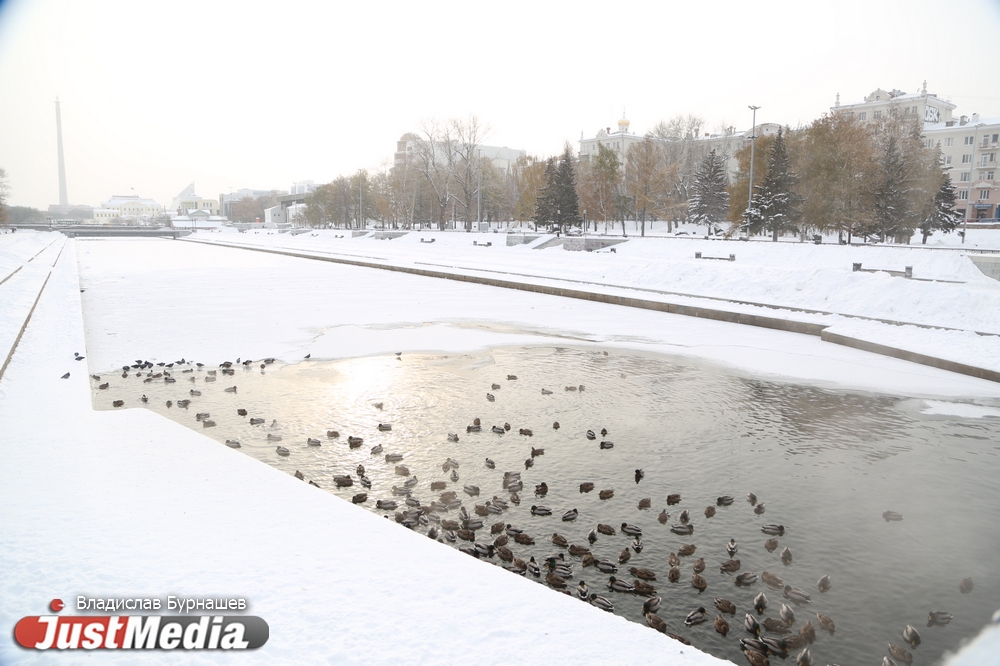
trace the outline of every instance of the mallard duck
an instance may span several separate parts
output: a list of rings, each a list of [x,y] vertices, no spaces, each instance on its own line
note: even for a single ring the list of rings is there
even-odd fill
[[[636,579],[632,583],[636,594],[642,596],[653,596],[656,592],[656,588],[651,584],[643,580]]]
[[[717,506],[729,506],[734,502],[734,498],[731,496],[725,495],[717,498]]]
[[[541,394],[544,395],[552,395],[553,392],[544,388],[541,389]]]
[[[599,445],[599,448],[603,450],[610,449],[614,447],[614,443],[611,441],[604,440],[606,441],[601,441]]]
[[[766,646],[759,642],[753,639],[744,639],[740,638],[740,646],[748,660],[751,666],[771,666],[766,654]]]
[[[609,612],[614,612],[614,606],[612,602],[606,598],[593,593],[589,597],[589,601],[593,606]]]
[[[629,570],[631,574],[637,578],[650,581],[656,581],[656,576],[655,572],[649,569],[645,568],[641,568],[631,567]]]
[[[618,569],[617,565],[610,561],[605,559],[595,561],[594,565],[597,569],[604,573],[616,573]]]
[[[606,489],[599,492],[599,499],[604,500],[611,499],[614,495],[614,489]]]
[[[611,591],[626,593],[634,593],[635,590],[634,586],[626,581],[620,580],[614,576],[610,576],[607,586]]]
[[[943,611],[931,611],[928,616],[927,626],[939,625],[942,626],[949,624],[953,618],[953,614]]]
[[[759,637],[760,642],[764,644],[767,648],[768,652],[783,659],[787,657],[789,653],[787,647],[785,640],[764,636],[766,637]]]
[[[588,429],[586,432],[586,436],[588,440],[595,440],[597,436],[596,433],[595,434],[593,430]]]
[[[398,465],[394,467],[394,474],[401,476],[410,476],[410,471],[408,467],[404,465]]]
[[[734,615],[736,611],[736,607],[734,603],[726,598],[716,597],[714,601],[716,608],[722,612]]]
[[[628,562],[631,558],[631,551],[627,547],[621,551],[618,557],[619,564],[624,564]]]
[[[906,664],[912,664],[913,658],[911,653],[904,648],[893,643],[889,642],[888,647],[889,652],[892,657],[905,663]]]
[[[491,429],[493,433],[502,435],[506,432],[502,426],[493,425]]]
[[[276,453],[280,456],[289,456],[290,454],[289,450],[286,448],[282,446],[277,446],[276,449]]]
[[[495,397],[493,394],[489,393],[486,394],[486,399],[491,402],[493,402],[495,401]]]
[[[668,571],[668,579],[670,582],[675,583],[679,581],[681,574],[680,568],[676,566],[672,566]]]
[[[808,648],[804,648],[796,657],[796,666],[813,666],[813,660],[810,652]]]
[[[766,609],[768,605],[768,601],[766,596],[764,592],[760,592],[754,599],[754,603],[753,604],[755,609],[760,616]]]
[[[903,639],[915,649],[921,643],[921,638],[918,632],[913,626],[908,624],[903,632]]]
[[[699,590],[699,592],[703,592],[707,587],[707,582],[705,578],[699,574],[695,573],[692,576],[692,587],[693,587]]]
[[[265,419],[261,418],[250,418],[250,425],[259,425],[264,423]],[[190,402],[186,401],[181,400],[183,401],[178,401],[177,406],[186,407],[187,405],[181,403]]]
[[[636,469],[634,472],[634,476],[636,484],[640,483],[640,482],[644,477],[644,470],[642,469]]]
[[[651,498],[642,498],[638,503],[638,509],[642,510],[647,509],[651,507]]]
[[[234,448],[241,448],[241,443],[237,440],[231,440],[227,439],[225,443],[227,447]]]
[[[672,567],[680,566],[681,562],[680,558],[674,552],[670,552],[668,556],[668,565]]]
[[[644,614],[649,627],[655,630],[665,634],[667,633],[667,627],[665,621],[653,612],[648,612]]]
[[[698,609],[691,612],[686,616],[685,625],[689,627],[704,622],[706,618],[705,610],[704,607],[699,607]]]
[[[758,622],[754,616],[748,613],[745,615],[744,626],[747,631],[757,637],[760,633],[760,626]]]
[[[809,603],[811,602],[811,596],[803,590],[799,588],[795,588],[787,585],[783,587],[785,597],[798,604]]]
[[[887,656],[883,656],[883,660],[881,666],[898,666],[898,663],[894,660]]]
[[[893,511],[885,511],[882,515],[883,519],[887,522],[894,521],[903,521],[903,516],[897,512]]]
[[[667,501],[668,505],[673,505],[678,504],[681,500],[681,496],[678,492],[674,494],[669,494],[667,497]]]
[[[962,594],[967,594],[972,591],[974,586],[972,578],[965,578],[960,581],[959,589]]]
[[[686,544],[681,546],[678,550],[678,555],[683,557],[693,555],[695,552],[697,547],[693,544]]]
[[[816,614],[819,626],[832,634],[835,632],[835,624],[832,618],[825,614],[820,612]]]
[[[596,531],[592,529],[588,534],[588,540],[592,545],[596,542],[598,538],[597,533]]]
[[[712,505],[708,505],[705,509],[704,513],[706,518],[710,518],[716,516],[716,507]]]
[[[542,482],[536,486],[534,491],[536,495],[543,496],[547,495],[548,487],[546,482]]]
[[[661,604],[662,600],[660,596],[654,596],[644,601],[642,611],[644,615],[647,613],[655,613],[659,608]]]
[[[282,437],[280,435],[276,435],[270,432],[267,436],[267,440],[270,441],[282,441]]]
[[[480,425],[468,425],[466,431],[467,429],[467,433],[477,432],[481,432],[482,429]]]
[[[705,570],[706,566],[704,558],[700,558],[694,562],[693,567],[693,571],[696,573],[701,573]]]
[[[779,619],[771,618],[765,618],[763,621],[763,626],[765,630],[773,633],[786,634],[789,632],[789,624]]]
[[[320,446],[321,444],[320,440],[312,438],[307,438],[307,445],[312,446]]]
[[[738,551],[738,547],[735,541],[732,537],[727,544],[726,549],[728,553],[731,558],[735,556]]]
[[[642,536],[642,530],[638,527],[634,525],[623,522],[621,525],[621,531],[625,534],[632,536]]]
[[[720,573],[732,573],[738,571],[741,567],[741,561],[737,559],[730,559],[723,562],[720,566]]]
[[[596,562],[596,560],[592,554],[589,551],[581,557],[581,566],[586,567],[593,566]]]
[[[361,504],[366,502],[368,497],[367,493],[357,493],[352,498],[352,503],[357,504]]]
[[[577,589],[577,595],[580,599],[584,600],[588,600],[590,595],[588,586],[584,580],[580,580]]]
[[[534,459],[532,458],[526,458],[524,462],[525,471],[534,465]]]
[[[785,565],[791,564],[792,560],[792,554],[789,548],[787,546],[783,548],[780,554],[781,559]]]
[[[778,548],[779,542],[775,537],[770,539],[766,540],[764,545],[766,550],[768,550],[768,552],[772,552]]]
[[[558,430],[560,427],[560,425],[558,421],[556,421],[554,422],[552,428]]]
[[[799,631],[799,635],[803,636],[810,644],[816,641],[816,635],[815,628],[811,621],[807,620],[805,624],[801,626]]]
[[[236,386],[232,386],[224,389],[224,392],[233,393],[237,393],[237,388]]]
[[[349,487],[353,485],[353,478],[349,475],[335,475],[333,479],[337,487]]]
[[[757,515],[761,515],[765,512],[766,508],[764,503],[758,503],[754,508],[754,513]]]
[[[694,526],[689,524],[676,524],[671,527],[671,532],[680,535],[688,535],[692,534],[694,530]]]
[[[519,434],[525,436],[533,436],[533,432],[531,429],[525,428],[520,428],[519,430]]]
[[[552,514],[552,511],[549,507],[532,505],[530,510],[531,510],[532,515],[541,516],[547,516]]]
[[[562,517],[562,521],[567,522],[576,520],[578,516],[579,511],[575,508],[565,512]]]
[[[113,407],[121,407],[125,404],[123,400],[114,400],[112,404],[113,404]]]
[[[375,445],[377,446],[372,447],[370,454],[373,455],[378,455],[382,454],[383,450],[383,446],[381,444]]]
[[[775,575],[768,572],[764,571],[761,575],[762,580],[768,585],[774,588],[779,589],[783,589],[785,585],[783,580],[779,577]]]
[[[716,617],[714,623],[714,627],[717,633],[725,637],[728,633],[730,628],[728,623],[721,614]]]
[[[783,603],[780,609],[779,614],[780,618],[787,624],[790,625],[794,623],[795,619],[795,614],[793,609],[789,606]]]
[[[527,572],[533,576],[537,578],[541,576],[541,570],[539,566],[536,562],[533,556],[529,560],[527,564]]]
[[[612,536],[616,534],[615,528],[609,525],[599,523],[596,528],[597,532],[605,535]]]
[[[783,536],[785,529],[783,525],[773,524],[767,524],[761,527],[761,531],[766,534],[770,535]]]
[[[459,475],[457,471],[453,469],[451,472],[450,477],[449,477],[452,482],[456,482],[459,481]]]
[[[658,514],[657,518],[660,524],[666,524],[669,519],[670,515],[665,509]]]
[[[824,575],[818,580],[817,585],[818,588],[821,593],[825,592],[831,589],[832,585],[831,579],[828,575]]]
[[[594,488],[594,483],[590,482],[585,482],[580,484],[579,488],[581,493],[587,493],[591,492]]]
[[[756,572],[745,572],[736,576],[734,581],[737,586],[748,586],[756,582],[757,578]]]
[[[640,537],[637,536],[633,538],[631,545],[632,549],[638,554],[642,551],[643,547],[643,543]]]

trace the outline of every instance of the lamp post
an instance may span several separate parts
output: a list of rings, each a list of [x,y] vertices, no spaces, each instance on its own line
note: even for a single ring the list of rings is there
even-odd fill
[[[969,179],[966,211],[962,235],[962,244],[965,244],[967,233],[967,228],[970,211],[970,207],[972,204],[972,180],[973,169],[975,165],[975,158],[978,139],[978,130],[984,123],[975,124],[974,140],[972,146],[972,153],[969,170]]]
[[[749,215],[752,202],[754,159],[755,136],[756,130],[755,118],[756,110],[762,107],[748,104],[748,108],[752,110],[752,117],[751,146],[751,151],[749,177],[749,187],[747,207],[744,225],[745,226],[747,239],[749,239]]]
[[[481,149],[477,149],[477,232],[481,231],[481,220],[482,222],[481,209]]]

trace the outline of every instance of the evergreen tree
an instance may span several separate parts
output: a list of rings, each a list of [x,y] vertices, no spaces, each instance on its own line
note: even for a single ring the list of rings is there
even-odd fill
[[[880,163],[874,190],[874,227],[871,231],[882,241],[890,237],[898,237],[902,235],[906,226],[905,222],[911,213],[906,189],[907,165],[898,148],[896,136],[889,136]]]
[[[799,179],[791,170],[782,133],[780,128],[771,148],[766,175],[762,185],[755,187],[756,192],[746,214],[747,225],[750,233],[757,233],[762,230],[771,230],[773,241],[777,241],[779,234],[784,231],[794,229],[800,215],[799,205],[801,198],[793,190]]]
[[[692,189],[693,193],[689,201],[689,222],[696,224],[705,224],[711,233],[712,224],[719,224],[726,219],[729,209],[729,195],[726,189],[726,174],[722,160],[713,149],[703,160],[696,173]]]
[[[544,184],[538,194],[536,202],[535,219],[536,225],[550,225],[556,216],[556,206],[558,173],[554,158],[550,158],[546,162]]]
[[[954,230],[962,221],[965,215],[953,208],[956,202],[955,188],[947,174],[937,165],[937,169],[940,173],[940,186],[934,197],[932,206],[928,214],[922,221],[919,228],[922,234],[922,243],[926,244],[928,237],[936,230],[940,230],[947,234]]]
[[[555,172],[555,186],[551,205],[554,209],[554,221],[562,228],[573,225],[582,226],[582,219],[579,213],[579,203],[576,188],[575,177],[572,164],[573,159],[570,147],[566,145],[561,160]]]

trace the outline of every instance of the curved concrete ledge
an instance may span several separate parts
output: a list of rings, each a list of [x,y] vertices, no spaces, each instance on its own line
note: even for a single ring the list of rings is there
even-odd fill
[[[828,332],[827,325],[697,306],[593,292],[480,276],[466,275],[413,267],[374,263],[336,257],[322,257],[307,253],[187,239],[190,243],[195,242],[235,249],[248,250],[368,268],[375,268],[428,277],[439,278],[544,294],[663,312],[817,336],[826,341],[986,380],[1000,382],[1000,372],[990,370]],[[882,323],[904,325],[900,322],[876,320]]]

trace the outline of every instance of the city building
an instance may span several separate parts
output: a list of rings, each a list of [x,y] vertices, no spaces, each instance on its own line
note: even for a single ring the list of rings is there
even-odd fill
[[[997,186],[998,158],[1000,151],[1000,117],[982,118],[977,114],[954,116],[956,105],[928,92],[925,81],[920,92],[911,94],[895,89],[888,91],[877,89],[857,103],[841,105],[838,98],[832,112],[852,114],[860,120],[871,121],[889,117],[912,118],[922,122],[922,132],[926,146],[940,148],[944,165],[956,190],[958,201],[956,208],[964,213],[971,220],[994,219],[999,218],[997,205],[1000,200],[1000,190]]]
[[[220,213],[220,201],[215,200],[198,196],[195,192],[195,185],[193,182],[176,196],[173,200],[170,207],[171,211],[175,212],[179,215],[185,216],[195,211],[205,211],[212,216],[218,216]]]
[[[109,224],[113,222],[138,223],[151,223],[155,217],[162,216],[165,212],[163,206],[151,199],[139,197],[138,195],[114,195],[108,200],[101,202],[100,207],[93,209],[94,224]]]
[[[222,216],[232,219],[232,207],[235,203],[240,201],[245,198],[257,199],[263,196],[267,196],[273,194],[286,194],[286,191],[270,189],[265,190],[257,189],[242,188],[226,194],[220,194],[218,203],[221,211]],[[306,191],[312,191],[316,188],[312,181],[301,181],[303,182],[293,184],[293,188],[306,188]]]
[[[519,159],[527,154],[524,150],[493,146],[477,145],[476,149],[482,158],[489,159],[495,168],[502,172],[509,173]],[[413,154],[422,138],[413,133],[405,133],[397,142],[396,150],[394,154],[394,166],[399,167],[411,163],[413,159]],[[439,145],[435,142],[435,149],[444,161],[446,157],[445,145]],[[461,144],[456,141],[452,141],[452,153],[458,151]]]

